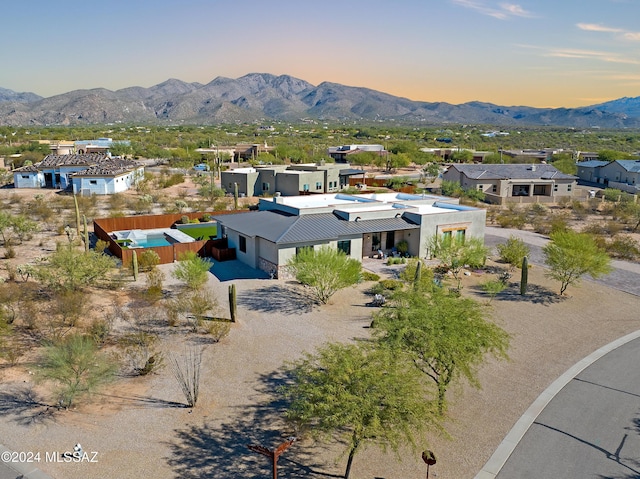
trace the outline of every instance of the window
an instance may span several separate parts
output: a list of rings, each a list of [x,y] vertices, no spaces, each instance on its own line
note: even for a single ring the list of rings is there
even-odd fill
[[[309,184],[304,184],[303,187],[303,191],[309,191]]]
[[[25,179],[29,179],[31,177],[28,175],[21,175],[21,178]]]
[[[497,185],[494,184],[492,187],[492,191],[493,193],[497,192]]]
[[[320,182],[316,182],[316,190],[321,190],[322,188],[322,183]]]
[[[244,253],[246,253],[246,237],[245,237],[241,235],[239,237],[239,250]]]
[[[350,255],[351,249],[351,240],[342,240],[344,241],[339,241],[337,242],[337,246],[338,250],[343,252],[348,256]]]
[[[572,186],[573,185],[569,184],[567,186],[567,191],[570,192],[572,191]]]
[[[88,182],[92,185],[97,185],[97,180],[91,180]]]
[[[269,191],[270,187],[270,184],[267,182],[263,182],[262,186],[262,190],[265,191]]]
[[[380,249],[381,239],[381,234],[379,233],[373,233],[372,236],[372,251],[377,251]]]
[[[554,185],[553,191],[556,192],[558,191],[558,186],[559,185],[555,184]]]
[[[458,230],[456,231],[455,232],[455,241],[460,244],[464,244],[465,238],[465,230]]]
[[[483,185],[478,185],[477,188],[479,191],[483,191]]]

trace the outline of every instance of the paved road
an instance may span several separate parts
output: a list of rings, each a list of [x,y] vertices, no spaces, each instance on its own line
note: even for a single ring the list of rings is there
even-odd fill
[[[476,479],[550,479],[565,478],[640,479],[640,369],[636,366],[640,353],[640,332],[636,332],[600,349],[578,363],[550,386],[532,405],[514,427]],[[492,247],[503,242],[512,235],[522,239],[531,248],[530,263],[544,265],[543,247],[549,239],[536,233],[487,227],[486,245]],[[612,274],[595,281],[640,297],[640,265],[614,260]]]
[[[585,369],[566,385],[547,405],[528,430],[496,477],[500,479],[592,478],[633,479],[640,477],[640,370],[637,366],[637,360],[640,355],[640,339],[636,339],[608,353]]]

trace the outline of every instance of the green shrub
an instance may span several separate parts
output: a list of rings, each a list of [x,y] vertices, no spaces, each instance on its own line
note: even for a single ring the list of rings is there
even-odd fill
[[[606,251],[616,258],[627,260],[633,260],[640,256],[640,248],[638,244],[631,236],[625,235],[615,236],[611,242],[606,245]]]
[[[509,264],[513,267],[520,267],[522,263],[523,258],[529,254],[530,248],[525,244],[523,240],[511,235],[506,243],[497,245],[498,252],[502,261]]]
[[[380,278],[380,276],[374,273],[367,271],[363,271],[362,274],[362,280],[365,281],[378,281]]]

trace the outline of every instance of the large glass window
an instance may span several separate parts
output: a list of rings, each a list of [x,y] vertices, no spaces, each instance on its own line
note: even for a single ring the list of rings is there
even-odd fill
[[[351,251],[351,241],[349,240],[342,240],[344,241],[339,241],[337,242],[337,246],[338,250],[343,252],[348,256],[350,255]]]
[[[241,235],[239,237],[239,250],[244,253],[246,253],[246,237],[245,237]]]

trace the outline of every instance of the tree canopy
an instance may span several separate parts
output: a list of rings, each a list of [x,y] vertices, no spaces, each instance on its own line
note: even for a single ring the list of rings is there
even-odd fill
[[[595,278],[608,274],[611,270],[610,259],[604,250],[600,249],[591,235],[584,233],[578,233],[571,230],[566,230],[550,234],[551,242],[542,248],[548,268],[547,276],[561,282],[560,294],[563,295],[569,285],[578,283],[585,274]]]
[[[338,439],[345,443],[348,459],[344,478],[348,479],[355,454],[368,443],[374,443],[384,448],[389,447],[395,451],[406,441],[413,444],[413,433],[426,427],[439,428],[433,400],[429,400],[429,393],[417,370],[405,361],[405,357],[396,355],[389,349],[373,348],[365,344],[328,344],[312,355],[308,354],[290,368],[289,372],[294,381],[282,390],[290,401],[286,416],[297,428],[310,431],[312,436],[321,440]]]
[[[289,261],[287,267],[299,282],[309,287],[315,300],[321,304],[325,304],[331,296],[341,289],[355,284],[360,281],[362,267],[360,262],[347,256],[344,252],[328,246],[323,246],[317,249],[311,247],[300,250],[297,255]]]
[[[374,324],[375,332],[381,344],[393,350],[399,355],[406,355],[415,364],[417,368],[433,380],[438,389],[438,409],[442,414],[446,409],[446,391],[451,382],[459,378],[464,378],[472,385],[478,388],[477,370],[487,354],[506,359],[509,342],[509,335],[497,325],[484,319],[484,312],[482,306],[472,299],[452,296],[435,287],[429,295],[417,288],[394,295],[392,306],[383,309],[376,317]]]

